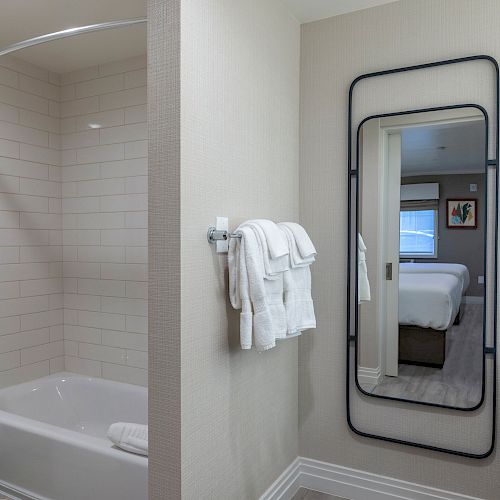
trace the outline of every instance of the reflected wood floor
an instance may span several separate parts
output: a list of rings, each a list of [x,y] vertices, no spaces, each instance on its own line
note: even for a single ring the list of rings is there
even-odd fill
[[[482,325],[483,306],[475,304],[466,304],[464,312],[460,325],[455,325],[448,329],[446,341],[446,354],[445,363],[442,369],[400,364],[398,377],[385,377],[379,385],[362,385],[363,389],[374,394],[463,408],[470,408],[476,406],[481,399],[482,383],[482,351],[483,345],[482,336],[483,332]]]
[[[343,498],[339,497],[330,495],[323,493],[303,488],[300,488],[296,495],[291,500],[350,500]]]

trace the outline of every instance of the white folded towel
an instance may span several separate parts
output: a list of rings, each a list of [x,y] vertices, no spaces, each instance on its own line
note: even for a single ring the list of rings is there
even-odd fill
[[[276,259],[288,254],[288,246],[286,240],[280,232],[274,222],[266,219],[257,219],[248,221],[249,224],[256,224],[262,228],[266,238],[270,256],[271,259]]]
[[[241,243],[240,238],[230,238],[228,248],[228,260],[229,282],[229,296],[231,305],[235,309],[241,309],[242,307],[240,291],[240,255]],[[245,286],[245,290],[249,287]]]
[[[315,260],[315,252],[310,254],[303,258],[298,247],[294,232],[290,228],[287,223],[281,223],[277,225],[279,226],[286,238],[289,250],[290,262],[291,268],[304,267],[311,265]]]
[[[240,316],[240,342],[243,349],[250,349],[252,345],[253,331],[253,315],[250,297],[250,292],[246,262],[246,242],[242,236],[241,240],[234,239],[238,247],[238,253],[239,257],[236,262],[237,266],[237,276],[238,285],[236,294],[239,299],[241,311]]]
[[[310,329],[316,328],[316,321],[313,302],[311,294],[311,275],[310,266],[292,268],[284,273],[284,301],[287,318],[287,337],[299,335],[302,331]]]
[[[358,303],[366,302],[371,300],[370,286],[368,278],[368,273],[366,261],[366,252],[367,248],[360,233],[358,233],[358,299]]]
[[[244,225],[251,227],[254,231],[261,249],[264,264],[265,278],[270,279],[276,279],[280,274],[289,269],[289,262],[288,249],[286,253],[281,256],[275,258],[271,257],[271,253],[269,245],[269,240],[266,234],[272,234],[272,239],[275,241],[284,241],[288,248],[288,244],[284,235],[280,228],[273,222],[264,220],[263,220],[247,221]]]
[[[228,263],[229,267],[229,293],[231,305],[236,309],[241,309],[240,320],[240,343],[242,349],[249,349],[254,345],[258,351],[264,351],[276,346],[276,340],[299,335],[304,330],[317,327],[311,293],[311,278],[310,265],[315,259],[316,250],[305,230],[297,224],[291,223],[276,225],[271,221],[259,219],[245,222],[235,230],[243,236],[239,239],[233,237],[229,243]],[[301,249],[299,249],[295,234],[301,242]]]
[[[316,328],[316,321],[311,293],[311,276],[310,265],[315,261],[316,250],[305,229],[297,223],[282,223],[278,225],[286,236],[289,247],[290,269],[284,272],[284,297],[285,308],[287,315],[287,336],[295,336],[308,329]]]
[[[293,234],[301,257],[304,259],[310,258],[312,256],[316,255],[316,250],[309,236],[303,227],[297,223],[291,222],[285,222],[280,225],[287,227]]]
[[[263,250],[256,232],[254,228],[247,224],[243,224],[236,229],[242,236],[241,240],[234,238],[230,240],[228,261],[229,267],[229,287],[231,304],[237,309],[241,308],[240,321],[240,341],[242,349],[250,349],[254,344],[258,351],[263,351],[274,347],[276,338],[286,338],[287,328],[286,314],[283,302],[283,275],[279,274],[273,279],[266,279]]]
[[[107,436],[111,441],[114,444],[120,448],[130,452],[147,456],[148,454],[148,426],[146,425],[131,423],[118,422],[113,424],[108,428]]]

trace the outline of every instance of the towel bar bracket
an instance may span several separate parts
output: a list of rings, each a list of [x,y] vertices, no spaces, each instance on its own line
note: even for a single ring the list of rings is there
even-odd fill
[[[218,241],[226,241],[231,238],[242,238],[241,234],[235,233],[231,233],[226,230],[218,230],[213,226],[209,226],[207,233],[207,239],[210,244],[214,244]]]

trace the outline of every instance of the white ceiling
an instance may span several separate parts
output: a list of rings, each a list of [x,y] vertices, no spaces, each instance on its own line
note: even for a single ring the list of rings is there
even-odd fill
[[[1,0],[0,11],[0,47],[37,36],[69,28],[108,21],[146,17],[146,0]],[[146,28],[144,24],[131,28],[123,28],[69,38],[55,42],[51,42],[18,52],[13,55],[53,71],[61,73],[111,61],[146,54]]]
[[[297,20],[303,23],[314,21],[334,16],[393,2],[398,0],[283,0]]]
[[[403,129],[402,134],[402,150],[401,161],[402,176],[429,175],[471,173],[485,170],[485,127],[484,120],[467,122],[422,126]]]

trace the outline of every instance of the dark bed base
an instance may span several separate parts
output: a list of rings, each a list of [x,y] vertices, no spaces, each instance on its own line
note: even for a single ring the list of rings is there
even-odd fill
[[[443,367],[445,361],[446,339],[446,330],[442,331],[429,328],[423,328],[412,326],[400,325],[399,330],[399,363],[439,368]]]
[[[399,325],[399,345],[398,362],[401,364],[407,364],[437,368],[442,368],[445,362],[446,348],[446,334],[447,330],[437,330],[430,328],[423,328],[415,326],[403,325]],[[459,325],[463,313],[463,309],[461,306],[452,325]]]

